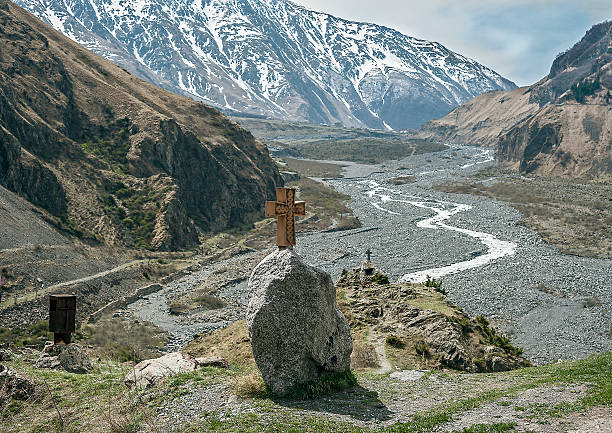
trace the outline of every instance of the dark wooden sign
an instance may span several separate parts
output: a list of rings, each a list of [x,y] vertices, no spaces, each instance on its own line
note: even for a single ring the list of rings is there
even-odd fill
[[[60,294],[58,295],[50,295],[49,298],[50,303],[49,312],[49,331],[54,333],[54,344],[70,344],[72,333],[75,332],[76,300],[76,295],[68,295]]]

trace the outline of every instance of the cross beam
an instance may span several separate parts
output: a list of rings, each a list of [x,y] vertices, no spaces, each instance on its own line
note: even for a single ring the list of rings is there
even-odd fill
[[[296,244],[295,221],[295,216],[305,216],[306,212],[305,201],[295,201],[296,193],[295,188],[276,188],[276,201],[268,201],[265,205],[265,217],[277,217],[277,227],[276,242],[279,247],[288,247]]]

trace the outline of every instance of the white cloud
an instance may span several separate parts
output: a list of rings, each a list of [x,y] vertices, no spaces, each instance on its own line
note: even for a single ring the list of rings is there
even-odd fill
[[[612,0],[583,0],[579,2],[572,0],[464,0],[460,1],[442,0],[336,0],[332,1],[314,0],[296,0],[306,7],[329,13],[347,19],[372,22],[394,28],[408,35],[439,42],[451,49],[485,64],[520,85],[531,84],[546,75],[556,54],[568,48],[580,39],[591,25],[612,18]]]

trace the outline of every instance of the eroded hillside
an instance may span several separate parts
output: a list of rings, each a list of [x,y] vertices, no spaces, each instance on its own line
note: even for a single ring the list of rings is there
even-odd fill
[[[497,146],[500,161],[527,173],[593,177],[612,172],[612,33],[612,22],[608,21],[594,26],[574,47],[558,56],[553,63],[549,75],[534,85],[509,92],[491,92],[484,94],[457,108],[444,118],[432,121],[424,126],[419,135],[425,138],[474,144]]]
[[[162,250],[180,250],[198,243],[198,232],[212,232],[251,223],[263,215],[261,202],[273,194],[274,186],[282,181],[264,146],[257,142],[252,135],[215,110],[202,104],[160,89],[133,76],[121,68],[87,51],[12,3],[0,0],[0,184],[17,193],[52,214],[58,226],[76,235],[114,245]]]

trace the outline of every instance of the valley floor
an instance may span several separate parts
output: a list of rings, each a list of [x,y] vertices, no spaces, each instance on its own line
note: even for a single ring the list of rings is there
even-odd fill
[[[351,196],[349,206],[362,224],[361,228],[342,232],[305,234],[298,239],[297,251],[311,263],[328,271],[336,279],[344,269],[351,269],[360,265],[368,248],[372,249],[372,261],[394,281],[412,276],[416,272],[441,277],[450,299],[473,316],[482,314],[490,318],[519,345],[530,359],[538,363],[545,363],[562,359],[578,359],[612,349],[612,260],[564,254],[544,241],[541,236],[523,223],[523,216],[507,203],[486,197],[467,194],[443,193],[433,188],[436,184],[463,179],[495,164],[491,154],[481,148],[453,146],[446,151],[423,155],[416,155],[406,159],[373,166],[348,164],[344,178],[326,180],[338,191]],[[406,183],[394,181],[400,177],[407,178]]]

